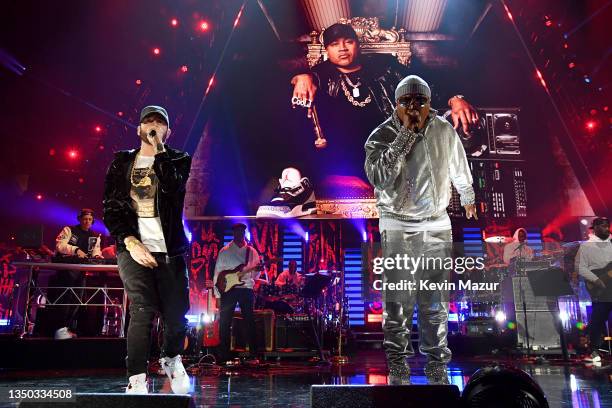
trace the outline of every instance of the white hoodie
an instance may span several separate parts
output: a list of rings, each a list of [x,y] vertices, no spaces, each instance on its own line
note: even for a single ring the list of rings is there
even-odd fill
[[[589,282],[594,282],[599,278],[591,271],[593,270],[602,268],[612,262],[612,243],[609,236],[605,241],[593,234],[589,234],[589,239],[581,244],[576,257],[576,264],[575,266],[578,271],[579,275]]]
[[[534,253],[533,249],[528,246],[526,238],[523,244],[525,245],[521,246],[519,239],[519,233],[521,230],[525,232],[525,236],[527,236],[527,231],[523,228],[518,228],[515,232],[513,236],[513,241],[505,245],[504,250],[503,256],[503,260],[505,264],[509,264],[512,259],[520,256],[524,260],[529,260],[533,259]]]

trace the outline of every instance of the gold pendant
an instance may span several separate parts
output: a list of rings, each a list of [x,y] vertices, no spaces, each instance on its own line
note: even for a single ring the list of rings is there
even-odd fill
[[[360,95],[359,89],[358,87],[354,87],[352,91],[353,95],[353,97],[358,98]]]
[[[150,178],[151,177],[147,176],[142,179],[141,180],[138,184],[140,185],[138,186],[151,186],[152,183]]]

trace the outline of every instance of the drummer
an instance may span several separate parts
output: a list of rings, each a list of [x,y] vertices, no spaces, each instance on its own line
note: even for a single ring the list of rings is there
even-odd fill
[[[280,287],[288,285],[294,285],[298,287],[302,287],[304,283],[304,276],[297,272],[297,262],[294,260],[290,260],[288,264],[288,270],[283,271],[278,277],[275,282],[276,285]]]

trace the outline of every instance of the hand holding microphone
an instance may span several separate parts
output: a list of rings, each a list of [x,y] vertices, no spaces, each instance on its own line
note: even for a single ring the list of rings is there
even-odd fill
[[[155,129],[152,129],[149,133],[149,135],[148,136],[152,138],[155,144],[157,152],[158,153],[162,152],[164,149],[163,145],[158,136]]]

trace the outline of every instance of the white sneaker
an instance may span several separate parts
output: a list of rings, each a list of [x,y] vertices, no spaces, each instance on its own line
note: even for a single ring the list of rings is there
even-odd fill
[[[63,327],[55,331],[54,338],[54,339],[59,340],[71,339],[77,337],[75,333],[71,332],[67,327]]]
[[[160,363],[171,382],[172,391],[176,394],[187,394],[190,390],[190,381],[182,362],[181,356],[179,355],[172,358],[166,357],[160,358]]]
[[[129,383],[127,387],[125,392],[128,394],[148,394],[148,382],[146,377],[146,373],[143,373],[135,375],[129,377]]]

